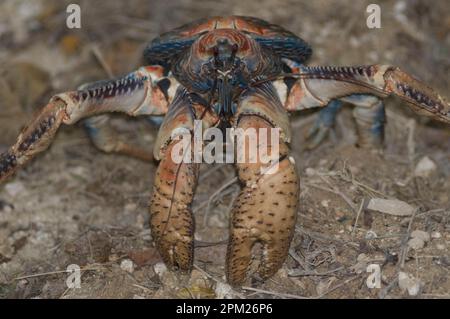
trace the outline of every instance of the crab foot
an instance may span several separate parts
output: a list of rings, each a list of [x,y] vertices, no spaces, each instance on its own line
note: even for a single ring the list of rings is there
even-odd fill
[[[83,125],[86,130],[88,135],[95,146],[100,150],[106,153],[116,153],[136,158],[145,161],[153,161],[153,152],[142,147],[125,142],[113,128],[109,123],[109,116],[106,114],[100,115],[94,116],[83,121]]]
[[[156,174],[152,198],[150,204],[150,223],[152,235],[158,249],[166,265],[173,270],[179,270],[183,272],[190,272],[193,264],[194,242],[194,231],[195,227],[191,207],[192,202],[197,182],[198,170],[198,164],[176,163],[172,160],[171,155],[172,149],[178,142],[172,142],[165,151],[166,156],[161,160]]]
[[[237,164],[239,179],[245,185],[235,203],[232,211],[231,224],[231,231],[227,254],[226,274],[229,283],[233,285],[240,285],[255,271],[262,279],[267,279],[277,272],[285,260],[294,231],[295,226],[299,191],[298,178],[293,160],[286,155],[288,151],[287,147],[284,143],[280,143],[280,157],[277,163],[277,169],[272,171],[271,174],[265,174],[260,163],[247,163]],[[244,129],[247,124],[256,127],[258,121],[263,122],[263,120],[254,118],[247,121],[240,121]],[[258,253],[258,246],[263,250]]]
[[[337,114],[342,106],[342,102],[337,100],[332,100],[326,107],[320,111],[318,116],[313,126],[309,131],[307,135],[307,149],[313,149],[320,145],[327,137],[333,129],[336,119]]]

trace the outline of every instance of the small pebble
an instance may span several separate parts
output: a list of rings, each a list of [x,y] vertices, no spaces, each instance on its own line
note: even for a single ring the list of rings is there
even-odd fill
[[[128,259],[123,259],[120,265],[120,267],[121,269],[130,273],[133,273],[134,271],[134,265],[132,261]]]
[[[418,238],[424,241],[424,242],[428,242],[430,239],[430,234],[427,232],[420,230],[415,230],[411,233],[411,237],[414,238]]]
[[[403,291],[407,291],[410,296],[416,296],[418,295],[420,291],[421,283],[420,281],[410,274],[403,272],[399,272],[398,278],[398,282],[399,286]]]
[[[379,212],[396,216],[410,216],[415,212],[415,208],[407,203],[399,200],[393,199],[372,198],[367,205],[367,209]]]
[[[165,264],[161,262],[159,262],[153,266],[154,270],[154,271],[157,275],[161,277],[164,273],[168,270]]]
[[[415,237],[413,238],[411,238],[408,242],[408,246],[413,249],[415,250],[419,250],[423,248],[425,246],[425,242],[421,238]]]
[[[431,233],[431,238],[436,239],[438,239],[442,237],[441,233],[436,231]]]
[[[330,207],[329,206],[329,202],[331,201],[327,200],[322,200],[321,203],[322,206],[326,208]]]
[[[231,286],[225,283],[219,282],[217,282],[215,290],[215,294],[218,299],[226,299],[233,298],[233,290]]]
[[[366,232],[365,237],[366,240],[370,240],[374,239],[378,237],[376,233],[374,231],[370,230]]]
[[[5,188],[6,192],[12,197],[15,197],[25,191],[25,186],[20,182],[11,182],[7,184],[6,183]]]
[[[308,168],[310,167],[306,168],[305,172],[307,176],[311,176],[310,177],[315,175],[316,174],[316,170],[312,168]]]
[[[425,156],[418,162],[415,168],[414,174],[415,176],[427,178],[431,176],[437,169],[437,167],[435,163],[427,156]]]

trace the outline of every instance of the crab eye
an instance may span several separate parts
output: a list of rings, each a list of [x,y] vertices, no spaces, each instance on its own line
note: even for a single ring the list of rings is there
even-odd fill
[[[232,52],[235,53],[237,52],[239,48],[237,44],[235,44],[237,43],[233,44],[232,48]]]
[[[213,47],[213,52],[214,56],[218,56],[219,52],[219,48],[216,46]]]

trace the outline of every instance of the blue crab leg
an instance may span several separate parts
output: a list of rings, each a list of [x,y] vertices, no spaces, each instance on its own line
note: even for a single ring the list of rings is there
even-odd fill
[[[323,109],[319,113],[319,115],[314,125],[309,132],[308,137],[309,142],[307,145],[308,149],[312,149],[316,147],[325,139],[335,123],[336,117],[342,106],[342,102],[346,102],[354,105],[353,114],[356,123],[358,138],[357,146],[362,147],[381,147],[384,139],[385,112],[385,108],[381,99],[373,95],[361,94],[356,94],[336,100],[333,100]]]
[[[384,140],[384,128],[386,120],[384,102],[376,96],[361,94],[359,95],[353,95],[340,99],[354,105],[353,114],[356,123],[358,138],[357,146],[361,147],[381,147]]]
[[[22,131],[14,145],[6,152],[0,155],[0,183],[10,176],[20,167],[24,165],[35,156],[48,148],[61,124],[74,124],[80,119],[108,112],[122,112],[132,116],[145,115],[160,115],[166,113],[171,98],[157,85],[162,73],[161,67],[144,67],[119,79],[97,82],[84,86],[80,90],[56,94],[45,107],[41,110],[30,124]]]
[[[342,102],[338,100],[332,100],[327,106],[320,111],[318,116],[312,128],[309,130],[307,138],[308,141],[307,148],[310,149],[316,148],[327,136],[330,131],[333,127],[335,123],[336,117],[338,113],[342,106]]]

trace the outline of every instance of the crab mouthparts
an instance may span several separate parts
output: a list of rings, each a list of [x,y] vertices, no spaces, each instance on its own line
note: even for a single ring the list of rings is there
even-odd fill
[[[219,110],[219,116],[223,118],[228,119],[232,114],[232,104],[233,86],[230,82],[230,71],[226,71],[224,72],[218,71],[219,75],[217,79],[218,98]]]

